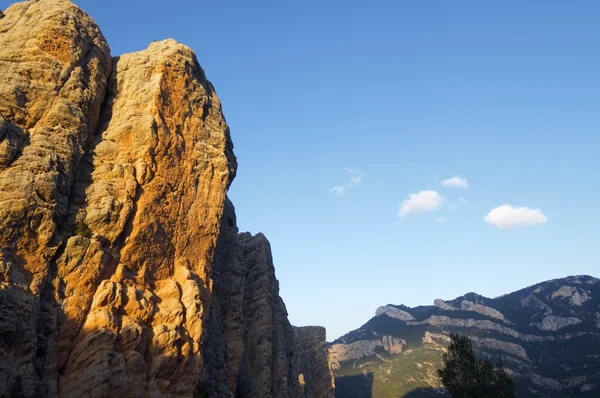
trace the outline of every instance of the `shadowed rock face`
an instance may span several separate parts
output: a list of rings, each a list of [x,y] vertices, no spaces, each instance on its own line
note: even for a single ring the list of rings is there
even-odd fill
[[[212,396],[301,397],[311,390],[300,383],[300,362],[295,335],[280,296],[268,242],[262,235],[237,234],[234,208],[225,196],[237,167],[230,136],[217,95],[190,49],[172,40],[152,43],[146,50],[111,59],[107,43],[91,18],[67,0],[41,0],[11,5],[0,20],[0,334],[0,394],[5,393],[17,375],[21,375],[27,396],[94,397],[190,397],[196,385]]]
[[[207,368],[206,389],[209,393],[219,396],[226,396],[227,390],[239,397],[333,397],[332,376],[327,363],[328,354],[324,331],[309,338],[296,330],[312,328],[295,328],[288,322],[286,306],[280,296],[269,241],[261,234],[238,233],[233,205],[226,200],[221,233],[217,247],[213,271],[215,305],[209,320],[211,331],[208,337],[211,341],[206,346],[205,357],[215,358]],[[329,379],[329,389],[322,387],[322,379]],[[319,365],[324,359],[325,367]]]
[[[316,326],[308,326],[294,328],[298,346],[299,355],[302,361],[302,373],[311,392],[307,397],[333,397],[335,387],[331,371],[331,367],[326,340],[326,333],[325,328]]]

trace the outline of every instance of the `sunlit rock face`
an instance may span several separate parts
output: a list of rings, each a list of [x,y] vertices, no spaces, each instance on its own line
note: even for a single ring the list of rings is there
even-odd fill
[[[409,321],[414,320],[413,316],[407,312],[391,305],[379,307],[376,311],[376,316],[385,315],[389,317],[404,321]]]
[[[225,195],[238,167],[218,96],[189,48],[171,39],[152,43],[146,50],[113,58],[99,28],[90,17],[68,0],[40,0],[14,4],[0,14],[0,337],[0,395],[6,393],[20,375],[26,397],[190,397],[195,389],[211,396],[320,397],[309,381],[330,375],[312,374],[297,346],[297,338],[281,298],[268,242],[263,235],[238,234],[233,207]],[[316,350],[326,356],[323,337]]]
[[[545,282],[496,298],[488,298],[472,293],[447,301],[436,299],[433,306],[408,307],[401,305],[388,305],[377,309],[376,316],[359,328],[335,340],[329,347],[336,383],[347,391],[348,384],[358,391],[367,374],[374,396],[401,396],[419,388],[437,389],[441,387],[436,371],[442,364],[441,357],[449,341],[451,332],[471,336],[476,354],[493,362],[502,361],[516,381],[516,389],[519,396],[543,396],[550,397],[579,396],[594,396],[600,394],[600,280],[587,276],[575,276]],[[401,342],[402,349],[399,353],[388,350],[381,339],[386,338]]]
[[[32,1],[16,4],[5,10],[0,21],[0,311],[0,394],[18,373],[24,379],[27,393],[31,395],[45,389],[46,379],[56,380],[58,369],[49,369],[46,362],[53,353],[47,352],[48,341],[54,338],[57,318],[55,313],[49,313],[54,294],[53,279],[57,269],[55,260],[66,241],[64,229],[75,179],[96,133],[111,64],[108,45],[94,21],[68,1]]]
[[[204,330],[205,310],[210,304],[212,259],[218,237],[227,187],[234,174],[235,166],[228,129],[221,113],[219,101],[190,49],[172,40],[151,43],[147,50],[122,56],[114,60],[98,136],[74,184],[71,219],[76,227],[56,261],[60,285],[56,285],[57,299],[63,312],[57,340],[57,365],[61,372],[58,389],[66,395],[81,396],[93,393],[98,371],[104,374],[114,393],[155,394],[172,394],[178,391],[191,391],[198,379],[201,366],[201,337]]]

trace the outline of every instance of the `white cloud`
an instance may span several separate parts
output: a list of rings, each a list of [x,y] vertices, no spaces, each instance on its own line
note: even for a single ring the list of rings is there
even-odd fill
[[[542,212],[540,209],[534,209],[527,207],[516,207],[506,204],[493,209],[484,217],[484,221],[503,230],[518,227],[537,225],[545,223],[548,219]]]
[[[413,213],[433,211],[441,207],[445,200],[445,198],[435,191],[429,190],[424,190],[414,194],[410,194],[408,198],[403,201],[400,206],[399,216],[400,218]]]
[[[448,220],[444,217],[440,217],[435,220],[437,224],[438,223],[441,224],[446,222]]]
[[[466,204],[468,203],[466,199],[463,197],[459,197],[455,202],[447,204],[447,208],[451,211],[455,211],[458,209],[459,205],[461,206]]]
[[[345,185],[335,186],[329,189],[329,192],[336,195],[344,195],[348,190],[357,186],[363,181],[363,177],[367,175],[358,169],[345,168],[345,170],[350,176],[350,180]]]
[[[462,176],[455,176],[453,177],[445,180],[441,182],[441,186],[442,185],[446,187],[457,188],[465,188],[465,189],[469,187],[468,180],[465,178],[460,177]]]

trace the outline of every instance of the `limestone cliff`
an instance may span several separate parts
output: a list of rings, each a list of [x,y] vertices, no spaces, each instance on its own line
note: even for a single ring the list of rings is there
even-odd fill
[[[196,388],[212,396],[271,397],[332,396],[332,392],[310,395],[313,390],[302,383],[303,358],[297,347],[297,338],[280,296],[269,245],[264,235],[237,234],[234,209],[225,195],[238,167],[218,96],[189,48],[172,40],[153,42],[146,50],[110,59],[108,44],[91,18],[68,0],[40,0],[14,4],[0,18],[0,396],[21,376],[26,397],[189,397]],[[315,380],[328,375],[314,374]]]

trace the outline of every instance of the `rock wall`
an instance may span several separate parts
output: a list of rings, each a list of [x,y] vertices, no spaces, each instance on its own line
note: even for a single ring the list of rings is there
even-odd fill
[[[333,397],[332,393],[319,385],[323,377],[329,377],[331,387],[332,374],[328,367],[308,366],[313,363],[314,356],[324,358],[327,365],[327,350],[324,331],[309,342],[315,345],[310,351],[303,334],[298,335],[297,330],[288,322],[286,306],[280,296],[269,241],[261,234],[238,233],[233,205],[227,200],[222,221],[222,232],[217,247],[213,270],[215,301],[220,304],[211,317],[215,330],[210,338],[217,340],[219,344],[207,344],[211,356],[221,359],[218,366],[214,366],[207,370],[206,390],[213,394],[224,394],[223,384],[238,397]]]
[[[60,370],[59,390],[66,396],[97,395],[89,388],[97,384],[97,371],[101,372],[110,389],[115,394],[131,393],[135,396],[145,396],[146,392],[163,394],[190,391],[198,380],[201,363],[200,343],[205,321],[204,308],[210,305],[211,289],[210,270],[227,188],[236,167],[227,126],[222,116],[219,101],[190,49],[172,40],[152,43],[147,50],[122,56],[114,61],[98,139],[94,144],[89,161],[81,169],[74,189],[71,221],[75,229],[57,260],[56,299],[64,313],[58,321],[57,366]]]
[[[46,312],[52,276],[56,269],[55,259],[66,240],[62,227],[67,218],[70,198],[77,172],[95,134],[111,65],[108,45],[94,22],[78,8],[67,1],[34,1],[15,4],[7,9],[0,23],[0,303],[0,392],[18,373],[24,379],[27,394],[44,389],[46,373],[45,359],[47,355],[46,340],[51,339],[55,329],[49,326],[53,320]],[[56,369],[52,369],[50,377],[56,381]]]
[[[225,195],[238,167],[218,96],[189,48],[172,40],[154,42],[145,50],[111,59],[106,41],[93,20],[68,0],[40,0],[14,4],[0,15],[0,332],[0,395],[7,392],[20,375],[26,397],[190,397],[195,389],[210,396],[269,397],[323,397],[301,382],[304,360],[297,349],[297,338],[280,295],[269,244],[263,235],[238,234],[234,209]]]
[[[301,361],[301,376],[305,381],[306,397],[333,397],[335,388],[326,338],[326,333],[325,328],[316,326],[301,327],[294,328],[298,344],[298,351]]]

